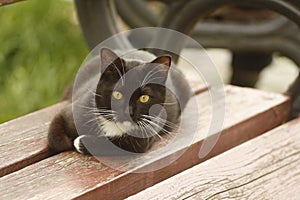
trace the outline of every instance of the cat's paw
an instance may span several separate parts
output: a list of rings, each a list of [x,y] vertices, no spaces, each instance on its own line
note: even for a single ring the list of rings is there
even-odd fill
[[[85,135],[80,135],[82,136],[78,136],[74,141],[73,144],[77,152],[84,154],[90,154],[86,148],[83,143],[84,138],[88,136]]]

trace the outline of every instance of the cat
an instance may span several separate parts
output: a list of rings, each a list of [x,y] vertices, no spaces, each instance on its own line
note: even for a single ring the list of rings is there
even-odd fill
[[[97,155],[119,155],[125,152],[142,153],[148,151],[156,140],[165,134],[169,134],[176,129],[180,120],[180,116],[187,103],[193,94],[187,81],[175,65],[171,65],[171,55],[166,55],[156,56],[144,50],[137,50],[132,53],[119,56],[120,52],[112,50],[108,48],[102,48],[98,56],[87,64],[81,72],[85,78],[78,79],[75,83],[72,95],[68,91],[64,98],[67,102],[63,109],[55,116],[50,125],[48,133],[48,143],[52,152],[57,153],[68,150],[76,149],[79,153]]]

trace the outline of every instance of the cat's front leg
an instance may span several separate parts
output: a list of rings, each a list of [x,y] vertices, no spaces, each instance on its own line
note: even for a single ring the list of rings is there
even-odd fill
[[[74,141],[73,144],[77,152],[84,154],[91,155],[91,154],[87,149],[84,144],[90,143],[94,138],[93,136],[87,135],[80,135],[82,136],[78,136]]]
[[[54,153],[58,153],[64,151],[73,149],[72,140],[68,135],[65,128],[65,120],[61,114],[62,113],[60,113],[55,116],[50,125],[50,127],[48,133],[48,144],[50,148],[50,150]]]
[[[48,145],[50,148],[51,152],[55,153],[59,153],[60,152],[74,149],[73,142],[73,141],[78,135],[75,126],[72,113],[72,109],[71,104],[69,104],[57,114],[51,122],[50,127],[48,133]]]

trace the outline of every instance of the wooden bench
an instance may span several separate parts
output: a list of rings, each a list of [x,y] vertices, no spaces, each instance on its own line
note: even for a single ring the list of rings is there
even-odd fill
[[[192,198],[196,199],[245,198],[256,199],[257,197],[282,199],[287,197],[296,198],[300,191],[299,184],[299,151],[300,147],[298,130],[300,125],[299,119],[287,123],[274,130],[270,130],[287,121],[290,115],[291,101],[287,96],[250,89],[231,86],[225,86],[226,98],[226,113],[222,132],[217,132],[208,138],[205,134],[209,128],[212,115],[209,91],[201,87],[201,83],[195,83],[194,88],[197,93],[197,101],[201,106],[199,122],[202,126],[200,130],[195,133],[192,144],[180,147],[177,151],[170,152],[150,160],[136,160],[134,168],[123,172],[109,167],[94,157],[82,155],[73,151],[65,152],[55,155],[51,155],[47,146],[47,132],[51,119],[64,106],[64,102],[55,105],[0,125],[0,199],[121,199],[125,198],[134,199],[143,199]],[[199,156],[199,151],[203,144],[216,136],[220,137],[210,152],[204,157]],[[163,163],[170,163],[163,168],[143,173],[136,173],[142,170],[154,168]],[[0,6],[19,1],[17,0],[0,0]],[[183,154],[173,162],[168,162],[178,154]],[[159,149],[162,144],[158,142],[153,149]]]
[[[227,198],[234,199],[299,199],[300,195],[300,136],[299,132],[300,128],[300,118],[298,118],[266,133],[205,162],[195,166],[152,187],[145,190],[129,198],[130,200],[141,199],[223,199]]]
[[[134,173],[138,170],[159,165],[163,162],[168,162],[170,157],[175,156],[179,151],[164,155],[158,159],[152,160],[145,165],[141,162],[136,168],[125,172],[118,171],[103,164],[97,159],[74,152],[65,152],[51,157],[47,147],[46,134],[50,121],[55,113],[62,107],[64,102],[51,107],[0,125],[0,148],[1,152],[0,159],[0,171],[1,175],[0,182],[0,199],[27,199],[31,198],[42,199],[65,199],[78,198],[89,199],[97,197],[103,199],[122,199],[141,191],[225,151],[265,132],[283,123],[288,119],[290,111],[290,100],[286,96],[245,88],[226,86],[226,112],[223,131],[219,135],[219,139],[210,153],[203,158],[199,158],[199,149],[206,138],[204,133],[209,125],[212,113],[207,111],[211,111],[211,105],[207,104],[210,99],[210,92],[195,88],[200,92],[196,97],[199,104],[203,106],[201,110],[205,111],[200,118],[203,129],[196,133],[192,144],[181,148],[184,153],[174,162],[161,169],[145,173]]]

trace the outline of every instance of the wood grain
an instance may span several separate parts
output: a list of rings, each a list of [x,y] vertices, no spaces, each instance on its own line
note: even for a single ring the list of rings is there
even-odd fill
[[[50,107],[30,114],[0,125],[0,177],[7,174],[20,169],[35,162],[39,161],[49,156],[49,152],[47,148],[47,131],[51,120],[56,113],[63,107],[64,103],[61,103]]]
[[[121,172],[108,167],[94,158],[86,156],[73,152],[66,152],[46,159],[15,172],[0,178],[0,198],[7,199],[26,199],[30,198],[41,199],[69,199],[73,198],[88,199],[96,198],[107,199],[121,199],[138,192],[159,182],[227,150],[264,132],[282,123],[288,118],[290,109],[290,102],[288,98],[282,95],[272,94],[251,89],[240,88],[229,86],[225,88],[226,94],[226,117],[224,123],[224,130],[219,134],[220,138],[210,153],[205,158],[199,158],[198,154],[202,143],[205,141],[205,133],[210,125],[210,119],[212,119],[211,105],[209,103],[211,96],[208,91],[197,96],[198,101],[201,106],[201,116],[199,120],[202,127],[195,136],[192,145],[181,147],[181,150],[174,152],[167,152],[158,158],[154,158],[145,166],[141,162],[133,169],[125,172]],[[145,173],[133,173],[142,169],[150,169],[168,161],[179,153],[183,153],[183,155],[163,168]],[[146,153],[139,161],[148,161]]]
[[[222,154],[183,172],[160,183],[137,194],[128,198],[128,200],[141,199],[242,199],[299,199],[300,195],[300,136],[299,132],[300,128],[300,118],[299,118],[245,143]]]

